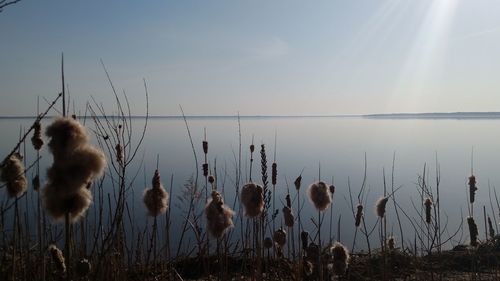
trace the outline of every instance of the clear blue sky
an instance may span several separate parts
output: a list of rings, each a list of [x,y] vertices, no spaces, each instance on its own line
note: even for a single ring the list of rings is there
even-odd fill
[[[103,59],[117,88],[128,93],[136,114],[143,113],[144,100],[142,78],[146,78],[150,92],[151,113],[157,115],[178,115],[180,103],[187,113],[199,115],[253,114],[352,114],[398,112],[471,111],[500,111],[500,0],[433,0],[251,1],[158,1],[91,0],[83,1],[55,0],[46,1],[24,0],[0,13],[0,115],[15,115],[30,114],[35,108],[37,95],[51,99],[60,89],[59,65],[61,51],[65,54],[67,81],[76,107],[81,109],[92,95],[111,109],[112,94],[99,61]]]

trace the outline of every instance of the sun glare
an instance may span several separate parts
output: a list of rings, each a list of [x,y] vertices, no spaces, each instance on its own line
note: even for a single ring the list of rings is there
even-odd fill
[[[448,43],[448,34],[453,21],[453,18],[457,4],[457,0],[439,0],[429,3],[413,42],[412,46],[402,70],[398,83],[393,94],[393,98],[399,98],[402,94],[406,101],[417,106],[419,103],[424,102],[426,93],[432,85],[434,76],[440,72]]]

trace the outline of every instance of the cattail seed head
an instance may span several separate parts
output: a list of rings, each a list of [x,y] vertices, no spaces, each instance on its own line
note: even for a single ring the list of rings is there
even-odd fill
[[[358,227],[360,226],[361,221],[363,214],[363,206],[362,204],[358,204],[357,207],[357,211],[355,217],[355,226]]]
[[[250,152],[253,153],[255,149],[255,148],[254,144],[251,144],[250,147]]]
[[[90,262],[86,259],[80,259],[76,264],[75,270],[77,275],[80,277],[84,277],[88,276],[91,271],[91,267],[92,269]]]
[[[92,194],[87,188],[95,178],[99,177],[102,173],[106,164],[104,153],[92,146],[89,142],[89,137],[85,128],[77,121],[71,118],[57,118],[52,124],[47,127],[46,134],[50,139],[48,146],[53,155],[54,161],[53,165],[47,170],[47,183],[42,192],[43,205],[51,216],[56,220],[60,220],[67,212],[70,216],[70,221],[74,222],[82,216],[89,206],[92,200]]]
[[[386,209],[386,205],[388,201],[389,197],[383,197],[378,200],[377,199],[376,206],[376,214],[381,218],[383,218],[385,215]]]
[[[207,141],[203,141],[202,144],[204,154],[207,154],[208,152],[208,143]]]
[[[213,175],[209,175],[208,177],[208,181],[211,185],[212,184],[215,182],[215,177]]]
[[[331,194],[330,194],[328,185],[324,182],[323,181],[319,181],[314,183],[309,186],[308,190],[308,194],[310,199],[314,204],[315,208],[320,211],[323,211],[327,209],[330,205],[332,201]]]
[[[291,199],[290,194],[287,194],[285,200],[286,198],[286,206],[289,208],[291,208]]]
[[[467,217],[467,221],[469,230],[470,238],[470,245],[473,246],[477,246],[478,244],[477,237],[478,239],[478,229],[473,217],[469,217],[471,216]]]
[[[39,191],[41,185],[40,180],[40,179],[39,175],[36,175],[32,180],[33,189],[36,191]]]
[[[276,185],[277,183],[277,164],[274,162],[272,165],[272,185]]]
[[[395,238],[392,236],[391,235],[388,239],[387,243],[389,248],[389,250],[393,251],[395,248]]]
[[[282,247],[285,245],[286,241],[286,231],[284,230],[280,227],[279,229],[274,232],[273,237],[274,242],[281,247]]]
[[[154,217],[159,215],[165,213],[168,207],[168,200],[169,196],[161,183],[161,179],[158,170],[155,170],[155,173],[152,179],[152,188],[147,188],[144,192],[143,201],[147,209],[149,215]]]
[[[349,258],[349,254],[347,248],[339,242],[335,242],[333,246],[331,247],[331,251],[333,258],[333,270],[336,275],[344,275],[348,266]]]
[[[301,236],[302,249],[305,250],[308,246],[309,240],[308,242],[309,237],[309,233],[306,231],[302,231],[301,234],[300,238]]]
[[[282,211],[283,211],[285,225],[288,227],[293,227],[294,225],[294,216],[290,207],[286,206],[285,206]]]
[[[253,183],[247,183],[242,187],[241,192],[241,201],[245,209],[245,215],[251,218],[255,217],[261,214],[264,208],[264,204],[263,189],[260,185]]]
[[[205,163],[203,164],[202,165],[203,176],[206,177],[208,176],[209,167],[208,169],[208,163]]]
[[[234,226],[232,219],[234,212],[226,205],[225,205],[222,197],[219,192],[213,190],[211,194],[211,200],[206,204],[205,209],[205,213],[207,220],[207,228],[210,234],[218,238],[222,237],[223,233],[229,228]]]
[[[432,204],[433,204],[431,199],[430,198],[426,198],[425,202],[424,200],[425,211],[426,219],[426,223],[431,223],[431,212]]]
[[[22,195],[27,189],[27,181],[25,175],[24,166],[20,158],[16,154],[12,155],[4,161],[2,169],[0,176],[0,180],[6,183],[6,189],[9,197],[18,197]]]
[[[302,176],[300,175],[295,179],[294,183],[296,190],[299,190],[301,185]]]
[[[35,149],[36,150],[40,150],[44,143],[41,132],[41,125],[39,120],[36,120],[33,126],[34,130],[34,131],[33,135],[31,139],[32,144]]]
[[[117,162],[121,163],[122,161],[123,163],[124,157],[124,152],[123,147],[122,145],[118,143],[115,147],[116,157]]]
[[[334,185],[330,185],[329,188],[329,190],[332,196],[334,195],[335,191],[335,186]]]
[[[50,254],[52,258],[52,260],[55,264],[56,265],[57,273],[61,275],[65,273],[66,271],[65,259],[61,250],[57,248],[58,247],[53,244],[50,244],[48,248]]]
[[[495,237],[495,230],[493,229],[492,222],[489,216],[488,217],[488,225],[489,235],[491,239],[494,239]]]
[[[268,237],[267,236],[264,240],[263,244],[264,246],[264,248],[268,249],[272,248],[273,244],[273,242],[272,238]]]
[[[470,203],[474,203],[475,201],[475,194],[478,189],[476,185],[476,179],[474,175],[471,175],[469,178],[469,183],[468,181],[469,189],[469,195]]]

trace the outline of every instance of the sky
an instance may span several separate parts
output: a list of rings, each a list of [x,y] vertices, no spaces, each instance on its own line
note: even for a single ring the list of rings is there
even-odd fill
[[[148,87],[150,111],[152,115],[180,115],[179,104],[188,115],[312,115],[412,112],[500,111],[500,0],[390,0],[266,1],[201,1],[161,1],[91,0],[83,1],[51,0],[45,1],[23,0],[0,13],[0,115],[28,115],[36,112],[37,96],[42,108],[61,91],[60,58],[64,52],[66,80],[70,95],[70,107],[81,113],[92,98],[110,111],[115,110],[113,93],[101,64],[102,60],[119,94],[127,94],[134,115],[145,114],[144,78]]]

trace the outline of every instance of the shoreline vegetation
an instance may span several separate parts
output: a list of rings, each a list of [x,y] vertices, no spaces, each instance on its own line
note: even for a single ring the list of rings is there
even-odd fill
[[[157,155],[155,170],[145,171],[144,162],[138,156],[151,118],[147,85],[144,80],[146,107],[142,125],[133,124],[128,96],[117,94],[105,68],[116,102],[115,114],[108,115],[105,108],[94,100],[85,109],[88,115],[81,117],[71,114],[64,102],[64,92],[58,95],[43,113],[37,115],[1,163],[1,188],[7,191],[0,198],[0,280],[322,280],[500,280],[500,241],[497,219],[500,213],[500,205],[495,190],[488,209],[475,203],[477,189],[472,163],[465,194],[467,198],[467,215],[458,226],[449,225],[445,210],[441,210],[439,162],[436,158],[435,178],[431,180],[425,166],[416,183],[419,196],[412,207],[400,205],[394,179],[394,161],[390,176],[383,172],[383,191],[376,202],[369,202],[365,160],[364,178],[360,187],[348,186],[341,189],[348,190],[349,218],[333,221],[333,209],[339,197],[333,179],[329,182],[319,166],[317,180],[303,183],[301,171],[291,185],[281,179],[275,144],[272,150],[265,144],[242,147],[240,119],[245,118],[267,118],[238,116],[219,118],[236,118],[239,129],[239,146],[234,156],[234,169],[231,174],[222,174],[216,160],[211,158],[208,139],[193,140],[188,120],[199,116],[179,116],[184,120],[194,162],[193,176],[185,182],[180,196],[173,196],[173,176],[162,179],[159,173],[160,159]],[[131,190],[142,170],[152,180],[149,185],[145,179],[141,206],[134,206],[130,198],[134,196]],[[50,167],[40,167],[40,152],[47,148],[54,159]],[[137,207],[147,210],[144,227],[138,227],[133,219]],[[354,229],[353,245],[346,245],[340,238],[341,229]],[[172,205],[181,209],[182,223],[172,225]],[[286,197],[280,198],[274,190],[279,186],[286,186]],[[33,153],[37,156],[31,164],[27,162],[26,153]],[[171,244],[172,231],[180,237],[178,244]],[[225,197],[229,187],[235,190],[235,197]],[[373,118],[408,115],[368,115]],[[50,118],[48,127],[43,129],[41,121]],[[365,216],[375,216],[376,222],[365,220]],[[306,216],[304,209],[313,210],[313,216]],[[484,221],[485,230],[479,229],[477,223]],[[203,154],[198,156],[196,147],[202,147]],[[250,153],[249,163],[241,155]],[[403,222],[410,225],[410,231],[402,227]],[[471,119],[485,114],[468,114]],[[305,227],[305,221],[312,221],[312,227]],[[62,111],[55,109],[62,100]],[[49,112],[60,116],[49,117]]]

